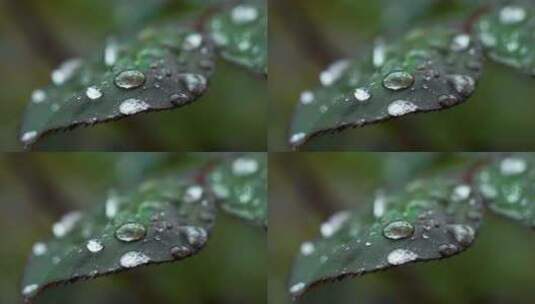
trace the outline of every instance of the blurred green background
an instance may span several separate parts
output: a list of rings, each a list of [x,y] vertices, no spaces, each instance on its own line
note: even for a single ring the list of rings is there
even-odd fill
[[[330,0],[272,0],[270,12],[270,87],[272,94],[269,142],[271,151],[285,151],[289,149],[287,143],[290,122],[301,92],[319,85],[318,75],[332,60],[357,56],[359,52],[371,46],[375,37],[387,33],[393,35],[399,34],[414,26],[427,24],[432,20],[441,20],[451,18],[466,19],[483,3],[489,4],[491,0]],[[535,148],[535,138],[532,133],[535,128],[534,79],[487,60],[482,78],[474,96],[464,104],[445,111],[413,115],[380,124],[357,129],[352,129],[336,135],[327,135],[313,140],[303,148],[307,150],[413,151],[494,151],[529,150]]]
[[[0,151],[14,151],[22,149],[17,140],[19,127],[24,110],[33,90],[47,85],[50,81],[50,72],[66,57],[90,54],[103,45],[109,35],[121,33],[135,32],[142,24],[166,18],[178,19],[197,16],[203,11],[202,6],[187,3],[202,3],[201,1],[161,0],[78,0],[74,1],[64,0],[47,1],[27,0],[5,0],[0,2],[0,55],[1,59],[0,78]],[[147,151],[261,151],[266,149],[266,135],[268,98],[267,81],[231,64],[219,61],[208,93],[190,106],[169,111],[142,115],[119,121],[50,136],[37,145],[38,150],[80,150],[105,151],[113,150],[126,151],[138,150]]]
[[[465,168],[478,154],[382,153],[278,153],[270,158],[270,202],[269,261],[270,269],[268,291],[270,304],[290,304],[287,284],[293,258],[298,254],[301,243],[318,237],[320,224],[333,212],[357,207],[361,204],[372,204],[376,190],[404,185],[413,178],[430,176],[435,173]],[[444,260],[413,264],[356,278],[321,285],[311,290],[299,303],[307,304],[342,303],[382,304],[391,303],[430,303],[445,304],[484,303],[488,304],[535,303],[535,292],[533,286],[535,263],[535,236],[533,231],[521,225],[486,212],[485,218],[474,245],[464,253]]]
[[[104,202],[108,189],[117,186],[122,187],[139,182],[146,175],[157,175],[186,170],[215,157],[215,154],[177,154],[95,153],[0,153],[0,240],[0,303],[21,303],[20,292],[20,283],[27,258],[34,242],[51,237],[51,226],[65,210],[81,210]],[[266,303],[267,249],[266,235],[263,229],[251,226],[223,213],[219,213],[208,245],[197,255],[180,262],[161,264],[62,287],[52,288],[43,293],[37,304],[86,303],[116,304],[121,303],[137,304],[146,303],[230,304],[243,303]]]

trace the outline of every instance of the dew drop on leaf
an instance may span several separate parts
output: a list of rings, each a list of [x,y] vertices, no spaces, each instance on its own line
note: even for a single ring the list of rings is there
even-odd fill
[[[301,244],[300,250],[301,254],[305,256],[308,256],[314,253],[315,249],[315,247],[313,243],[311,242],[305,242]]]
[[[120,113],[126,115],[131,115],[142,112],[150,108],[150,105],[142,100],[133,98],[131,98],[124,101],[120,104],[119,109]]]
[[[101,91],[97,87],[93,86],[88,88],[87,88],[86,92],[86,96],[90,99],[92,100],[96,100],[102,97],[103,95]]]
[[[37,104],[41,103],[45,101],[47,96],[44,90],[38,89],[40,90],[35,90],[32,94],[31,98],[32,102]]]
[[[512,158],[506,158],[501,161],[500,166],[500,170],[501,174],[508,176],[521,174],[525,172],[527,168],[527,162],[522,159],[518,158],[514,158],[510,157]]]
[[[303,292],[305,287],[306,287],[305,283],[301,282],[291,286],[289,290],[293,297],[300,295]]]
[[[26,286],[25,286],[22,291],[22,294],[26,297],[30,297],[36,293],[39,287],[37,284],[31,284]]]
[[[444,257],[448,257],[453,255],[459,251],[459,249],[456,245],[452,244],[442,244],[444,245],[440,245],[438,249],[440,254]]]
[[[126,253],[120,258],[120,265],[123,267],[127,268],[131,268],[148,263],[151,259],[143,253],[135,251],[131,251]]]
[[[144,74],[142,72],[134,70],[128,70],[120,73],[115,77],[114,82],[115,83],[117,87],[128,90],[137,88],[143,85],[144,84],[146,79]]]
[[[138,241],[144,238],[146,233],[146,230],[144,226],[138,223],[126,223],[118,228],[115,233],[116,238],[124,242],[131,242]]]
[[[418,110],[418,106],[415,104],[409,101],[401,100],[397,100],[392,102],[392,103],[388,105],[387,111],[389,115],[397,117],[405,115],[414,112]]]
[[[414,252],[410,250],[404,249],[396,249],[394,250],[388,254],[387,258],[387,262],[391,265],[401,265],[414,261],[418,259],[418,255]]]
[[[362,102],[364,101],[368,101],[371,97],[370,91],[365,88],[358,88],[354,91],[354,95],[357,100]]]
[[[86,247],[89,251],[93,253],[97,253],[101,251],[104,248],[102,244],[99,240],[93,239],[92,239],[87,242]]]
[[[397,71],[388,74],[383,80],[383,84],[385,88],[395,91],[403,90],[411,87],[415,81],[414,76],[409,73],[402,71]]]
[[[414,234],[414,226],[410,223],[406,221],[395,221],[386,225],[383,230],[383,235],[387,238],[392,240],[396,240],[403,239],[410,237]]]
[[[512,24],[516,24],[521,22],[525,20],[527,14],[523,7],[517,6],[512,5],[510,6],[506,6],[500,10],[500,22],[507,25]]]
[[[249,5],[244,4],[236,6],[231,12],[232,20],[233,22],[237,24],[243,24],[255,21],[258,17],[259,13],[256,7]]]
[[[40,256],[46,254],[47,250],[47,246],[45,243],[41,242],[38,242],[34,244],[32,248],[32,251],[35,256]]]
[[[183,198],[184,202],[189,203],[193,203],[199,201],[202,197],[204,191],[202,187],[197,185],[195,185],[187,188],[185,194]]]
[[[453,235],[456,241],[463,246],[467,247],[467,246],[471,245],[475,237],[475,232],[473,228],[471,226],[458,224],[452,224],[447,227],[449,232]]]
[[[234,175],[239,176],[245,176],[253,174],[258,170],[259,166],[258,162],[254,159],[250,158],[239,158],[235,160],[234,161],[232,165],[232,171]]]
[[[305,91],[301,93],[300,98],[300,102],[304,105],[310,104],[314,102],[315,97],[313,92],[309,91]]]

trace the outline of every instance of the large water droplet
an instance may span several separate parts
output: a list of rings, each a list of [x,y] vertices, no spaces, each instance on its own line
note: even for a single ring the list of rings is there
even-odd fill
[[[453,235],[455,240],[460,244],[465,247],[471,244],[473,241],[475,237],[475,232],[473,228],[471,226],[458,224],[451,224],[453,225],[448,225],[447,230]]]
[[[519,23],[525,20],[527,14],[524,8],[523,8],[519,6],[510,5],[512,6],[507,6],[503,8],[500,12],[499,16],[500,20],[501,23],[509,25]]]
[[[308,256],[314,253],[315,249],[315,247],[313,243],[311,242],[305,242],[301,244],[300,250],[302,255],[307,256]]]
[[[144,238],[146,233],[146,230],[144,226],[138,223],[126,223],[118,228],[115,233],[116,238],[120,240],[125,242],[129,242],[138,241]]]
[[[231,18],[234,23],[239,24],[243,24],[251,22],[257,19],[259,15],[257,8],[251,5],[242,4],[237,6],[232,10],[231,14]]]
[[[410,223],[406,221],[402,220],[400,221],[395,221],[390,223],[385,226],[383,230],[383,234],[386,238],[394,240],[404,239],[410,237],[414,234],[414,226]]]
[[[144,264],[148,263],[151,259],[143,253],[135,251],[131,251],[126,253],[120,258],[120,264],[122,267],[129,268],[135,267]]]
[[[97,87],[93,86],[88,88],[87,88],[86,92],[86,96],[92,100],[96,100],[102,97],[103,95],[101,91]]]
[[[391,116],[399,117],[407,114],[412,113],[418,110],[418,106],[415,104],[409,101],[401,100],[397,100],[389,104],[389,105],[387,109],[388,114]]]
[[[144,74],[142,72],[135,70],[128,70],[120,73],[116,76],[114,81],[116,85],[120,88],[127,89],[133,89],[137,88],[141,86],[145,83],[146,78]]]
[[[232,167],[232,171],[234,175],[239,176],[245,176],[253,174],[257,171],[259,167],[258,163],[255,159],[249,158],[238,158],[233,162]]]
[[[521,174],[525,172],[527,168],[527,164],[525,160],[518,158],[506,158],[501,161],[500,166],[500,170],[501,174],[509,176]]]
[[[32,248],[32,251],[35,256],[40,256],[46,254],[46,253],[48,249],[46,244],[42,242],[38,242],[34,244]]]
[[[131,115],[148,110],[151,106],[144,101],[139,99],[132,98],[124,101],[120,104],[119,109],[120,113],[124,115]]]
[[[401,265],[410,262],[414,261],[418,259],[418,255],[414,252],[410,250],[404,249],[396,249],[394,250],[388,254],[387,258],[387,262],[391,265]]]
[[[91,239],[93,240],[89,240],[86,244],[86,247],[89,251],[93,253],[97,253],[101,251],[104,247],[100,241],[96,239]]]
[[[396,71],[398,72],[393,72],[389,74],[384,78],[383,83],[384,87],[391,90],[397,91],[401,90],[406,89],[412,86],[415,80],[413,76],[409,73],[402,71]]]

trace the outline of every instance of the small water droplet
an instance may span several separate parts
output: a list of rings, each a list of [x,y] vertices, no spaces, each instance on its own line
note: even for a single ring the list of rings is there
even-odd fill
[[[120,240],[126,242],[131,242],[138,241],[144,238],[146,233],[146,230],[144,226],[138,223],[126,223],[121,226],[117,229],[115,233],[115,237]]]
[[[519,23],[525,20],[526,18],[527,13],[526,13],[525,9],[519,6],[509,5],[511,6],[506,6],[502,9],[501,10],[499,16],[501,24],[505,24],[510,25]]]
[[[40,256],[45,255],[48,249],[46,244],[42,242],[38,242],[34,244],[32,248],[32,251],[35,256]]]
[[[463,246],[467,246],[471,244],[473,241],[475,237],[475,232],[473,228],[471,226],[458,224],[451,224],[453,225],[448,225],[447,229],[454,237],[457,242]]]
[[[313,243],[311,242],[305,242],[301,244],[300,250],[301,254],[305,256],[308,256],[314,253],[315,249],[315,247]]]
[[[37,104],[45,101],[47,96],[44,90],[35,90],[32,94],[31,98],[33,103]]]
[[[171,103],[172,103],[175,105],[182,105],[190,101],[190,96],[184,93],[180,92],[178,93],[172,94],[170,98]]]
[[[86,96],[92,100],[96,100],[102,97],[103,95],[102,93],[97,87],[93,86],[88,88],[87,88],[86,92]]]
[[[369,93],[368,89],[364,88],[356,88],[354,92],[354,97],[359,101],[363,102],[368,100],[371,98],[371,94]]]
[[[307,105],[313,103],[315,99],[315,96],[313,92],[309,91],[304,91],[306,92],[302,92],[300,97],[300,101],[303,105]]]
[[[119,201],[117,197],[113,195],[113,196],[108,197],[107,201],[106,199],[105,209],[105,213],[107,218],[111,219],[115,217],[119,209]]]
[[[389,115],[397,117],[412,113],[418,110],[418,106],[415,104],[409,101],[401,100],[396,100],[389,105],[387,109]]]
[[[500,163],[500,170],[501,174],[508,176],[518,175],[523,173],[525,172],[527,168],[527,164],[525,160],[518,158],[504,158]]]
[[[443,106],[448,107],[452,106],[458,103],[459,101],[457,97],[453,95],[440,95],[438,98],[439,104]]]
[[[458,93],[466,97],[470,96],[474,91],[475,89],[475,81],[472,77],[465,75],[448,75],[447,77],[448,81],[452,86],[455,90]]]
[[[333,215],[325,222],[321,225],[320,230],[321,234],[324,238],[328,238],[332,236],[339,230],[340,230],[345,222],[350,219],[351,214],[350,213],[346,211],[342,211],[337,213]]]
[[[373,213],[375,218],[379,218],[383,216],[386,210],[386,198],[383,192],[377,192],[375,198],[373,205]]]
[[[383,86],[388,89],[396,91],[403,90],[408,88],[412,86],[415,80],[413,76],[409,73],[402,71],[397,71],[389,74],[384,78],[383,82]]]
[[[290,144],[294,145],[295,146],[303,144],[306,139],[306,133],[295,133],[297,134],[293,134],[290,138]]]
[[[203,38],[201,34],[197,33],[191,33],[185,37],[182,47],[184,50],[188,51],[192,51],[197,49],[201,46],[203,42]]]
[[[394,240],[404,239],[410,237],[414,234],[414,226],[410,223],[406,221],[402,220],[398,221],[395,221],[390,223],[385,226],[383,230],[383,234],[386,238]]]
[[[293,297],[300,295],[304,290],[304,289],[306,286],[304,282],[299,282],[299,283],[292,285],[289,290]]]
[[[139,99],[131,98],[124,101],[120,104],[119,109],[120,113],[124,115],[131,115],[148,110],[151,106],[144,101]]]
[[[451,50],[454,51],[458,52],[465,51],[470,45],[471,41],[471,37],[467,34],[461,34],[457,35],[453,38],[451,46]]]
[[[28,131],[30,132],[25,132],[21,137],[21,141],[25,144],[29,144],[35,141],[37,137],[38,134],[37,131]]]
[[[189,74],[182,74],[181,73],[180,78],[182,82],[186,87],[187,90],[191,93],[195,95],[199,95],[201,94],[206,90],[207,86],[207,79],[203,76],[199,74],[193,74],[187,73]]]
[[[66,214],[60,219],[60,221],[53,224],[52,229],[54,236],[58,238],[61,238],[67,235],[75,226],[82,217],[81,213],[77,211],[73,211]]]
[[[128,70],[120,73],[115,77],[114,82],[117,87],[128,90],[137,88],[141,86],[145,83],[146,78],[144,74],[142,72],[135,70]]]
[[[232,167],[232,171],[234,175],[239,176],[245,176],[253,174],[258,171],[259,166],[258,162],[254,159],[248,158],[238,158],[233,162]]]
[[[414,261],[418,259],[418,255],[414,252],[410,250],[404,249],[396,249],[394,250],[388,254],[387,258],[387,262],[391,265],[401,265],[410,262]]]
[[[469,197],[471,193],[471,187],[468,185],[459,185],[455,187],[453,191],[452,198],[453,201],[463,201],[469,198]]]
[[[87,241],[86,247],[89,251],[93,253],[97,253],[101,251],[104,248],[102,244],[99,240],[95,239],[94,239]]]
[[[375,42],[375,46],[373,50],[373,65],[377,68],[383,66],[386,59],[386,49],[384,41],[385,40],[379,39]]]
[[[458,252],[459,250],[459,249],[456,245],[452,244],[442,244],[444,245],[440,245],[438,249],[441,256],[446,257],[451,256]]]
[[[324,71],[320,74],[320,81],[323,86],[330,86],[336,82],[337,80],[341,78],[344,72],[348,69],[350,65],[350,61],[346,60],[341,60],[336,62],[331,65]]]
[[[231,18],[234,23],[239,24],[243,24],[248,23],[254,21],[258,18],[259,14],[257,8],[251,5],[242,4],[237,6],[232,10],[231,14]]]
[[[190,248],[186,246],[173,246],[170,251],[171,255],[175,258],[183,258],[192,254],[192,252]]]
[[[193,203],[198,201],[201,199],[204,192],[202,187],[198,185],[194,185],[187,188],[186,190],[183,198],[184,202],[189,203]]]
[[[74,59],[70,59],[62,63],[57,69],[52,72],[51,77],[54,84],[58,86],[63,84],[70,80],[79,69],[82,64],[82,60],[76,58]]]
[[[205,229],[200,227],[192,226],[184,226],[180,228],[181,230],[185,235],[189,244],[194,247],[198,248],[205,244],[207,240],[208,235]]]
[[[22,294],[26,297],[30,297],[35,295],[39,288],[39,285],[35,284],[32,284],[25,286],[22,291]]]
[[[131,268],[148,263],[151,259],[143,253],[135,251],[131,251],[126,253],[120,258],[120,265],[123,267],[127,268]]]

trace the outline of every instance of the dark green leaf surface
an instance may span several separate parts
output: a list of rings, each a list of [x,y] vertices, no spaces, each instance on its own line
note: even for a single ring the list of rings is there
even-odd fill
[[[72,128],[79,125],[90,125],[105,121],[117,119],[144,112],[168,109],[185,105],[195,100],[206,91],[209,77],[213,69],[213,49],[208,40],[199,33],[185,26],[169,24],[145,29],[134,38],[121,41],[110,39],[103,52],[94,58],[86,60],[78,59],[68,60],[52,73],[53,85],[32,93],[32,99],[27,108],[22,126],[20,139],[26,145],[32,144],[47,132]]]
[[[215,16],[211,21],[209,25],[211,35],[223,58],[259,73],[267,74],[267,13],[265,1],[257,0],[250,0],[248,1],[243,1],[229,10]]]
[[[350,276],[355,276],[414,262],[439,259],[462,252],[472,244],[478,230],[482,213],[482,205],[480,200],[468,185],[457,183],[451,180],[437,179],[413,182],[400,192],[390,195],[379,193],[373,203],[373,211],[345,211],[334,215],[321,226],[322,237],[310,242],[306,242],[301,245],[301,251],[295,261],[290,280],[289,291],[295,297],[299,296],[311,287],[325,281],[331,281]]]
[[[522,223],[532,228],[535,228],[535,160],[532,155],[526,154],[516,154],[511,156],[495,161],[480,171],[477,175],[476,179],[478,188],[485,200],[490,210],[498,214]]]
[[[213,170],[209,177],[209,182],[215,195],[220,201],[222,209],[231,214],[253,223],[267,227],[267,158],[265,153],[248,153],[236,158],[231,159],[226,161]]]
[[[470,36],[454,29],[450,25],[439,28],[418,29],[410,32],[400,39],[391,43],[378,40],[375,47],[371,53],[357,59],[339,61],[320,74],[321,87],[302,93],[291,128],[290,144],[296,148],[314,136],[351,127],[358,127],[405,115],[412,113],[434,111],[452,107],[465,101],[474,91],[482,65],[482,56],[480,48],[473,42]]]
[[[111,192],[105,203],[86,213],[75,212],[67,214],[57,223],[53,225],[54,238],[48,241],[36,243],[24,274],[22,292],[27,302],[31,302],[36,295],[47,287],[122,271],[143,265],[179,260],[195,254],[204,247],[213,224],[215,216],[214,201],[207,191],[192,178],[182,177],[150,180],[140,185],[138,189],[128,193]]]
[[[513,1],[504,6],[498,6],[489,13],[481,17],[475,27],[477,34],[490,58],[495,61],[517,69],[525,73],[535,76],[535,2],[531,1]]]

